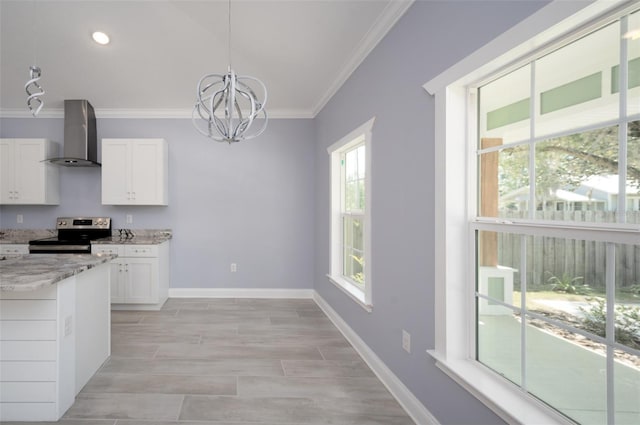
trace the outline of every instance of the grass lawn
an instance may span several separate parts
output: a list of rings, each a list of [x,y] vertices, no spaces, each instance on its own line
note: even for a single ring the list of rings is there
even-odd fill
[[[605,294],[594,292],[588,295],[570,294],[557,291],[546,290],[544,291],[527,291],[527,297],[528,301],[542,300],[559,300],[575,302],[587,302],[591,298],[605,298]],[[620,303],[637,304],[640,308],[640,296],[626,292],[616,291],[616,302]],[[520,305],[520,300],[521,292],[514,290],[513,297],[514,305]]]

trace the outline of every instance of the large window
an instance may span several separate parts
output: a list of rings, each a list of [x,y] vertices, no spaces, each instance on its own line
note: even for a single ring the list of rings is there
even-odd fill
[[[640,124],[637,107],[640,101],[640,12],[625,15],[516,69],[470,91],[472,98],[477,97],[477,147],[478,181],[473,198],[478,200],[475,217],[470,221],[476,242],[476,359],[573,420],[582,423],[640,423],[640,234],[640,212],[634,209],[634,199],[640,195],[640,152],[637,147]],[[558,237],[559,226],[566,236]],[[627,233],[625,224],[635,229]]]
[[[371,306],[370,229],[370,155],[372,119],[331,146],[328,151],[331,156],[331,270],[328,276],[330,280],[369,311]]]
[[[542,46],[522,56],[498,59],[495,65],[473,66],[482,70],[437,90],[433,86],[437,106],[443,113],[435,135],[446,141],[437,152],[446,165],[436,177],[445,193],[435,230],[444,252],[436,273],[437,320],[435,356],[439,366],[509,422],[535,423],[640,424],[640,210],[640,14],[637,1],[635,6],[608,12],[596,8],[573,20],[574,27],[552,28],[541,43],[531,39],[529,46]],[[458,177],[449,167],[461,161],[449,157],[464,148],[467,152],[467,176]],[[455,126],[461,117],[469,123],[463,131]],[[559,33],[571,34],[563,39],[552,38]]]

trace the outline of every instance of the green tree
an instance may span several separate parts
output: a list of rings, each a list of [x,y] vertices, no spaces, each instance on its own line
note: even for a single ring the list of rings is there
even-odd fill
[[[618,127],[614,126],[547,140],[536,144],[535,155],[535,180],[537,201],[544,202],[555,190],[563,188],[569,190],[575,189],[581,182],[594,175],[618,174],[619,160]],[[505,149],[501,152],[499,177],[501,195],[529,185],[529,156],[528,145]],[[628,125],[627,170],[627,179],[640,189],[640,121],[635,121]]]

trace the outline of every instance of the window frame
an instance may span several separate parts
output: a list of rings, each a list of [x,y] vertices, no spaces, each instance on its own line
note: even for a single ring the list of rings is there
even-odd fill
[[[563,39],[568,43],[589,32],[601,23],[604,17],[633,10],[628,3],[599,1],[586,5],[556,0],[544,7],[469,56],[422,86],[435,97],[435,160],[434,175],[436,195],[435,228],[435,348],[427,351],[435,360],[437,366],[507,422],[528,424],[547,423],[568,424],[572,421],[475,360],[475,228],[505,230],[498,220],[472,222],[470,218],[475,216],[476,147],[475,126],[470,124],[474,131],[459,125],[460,121],[469,123],[477,118],[473,114],[476,105],[469,105],[468,86],[514,69],[536,54],[559,48],[556,40]],[[615,229],[627,233],[625,237],[637,238],[637,231],[626,229]],[[460,173],[460,152],[465,152],[463,159],[465,173]],[[518,222],[517,227],[529,232],[530,224]],[[580,233],[580,228],[566,230]],[[610,235],[611,229],[602,229]]]
[[[372,129],[375,119],[373,117],[327,148],[330,160],[330,270],[326,278],[368,312],[372,312],[373,302],[372,296],[371,237],[371,185]],[[343,219],[345,215],[362,219],[363,229],[364,273],[365,277],[364,290],[357,286],[355,282],[343,275]],[[364,144],[365,154],[365,200],[364,211],[348,212],[343,211],[344,201],[344,186],[345,178],[341,161],[347,152],[357,148]]]

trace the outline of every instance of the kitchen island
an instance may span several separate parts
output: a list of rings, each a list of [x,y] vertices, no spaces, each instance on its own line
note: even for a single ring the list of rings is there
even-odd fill
[[[116,256],[110,255],[94,256],[86,254],[41,254],[21,256],[0,261],[0,421],[57,421],[74,402],[75,396],[110,355],[110,261]]]

